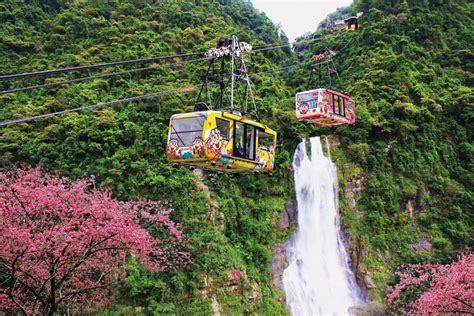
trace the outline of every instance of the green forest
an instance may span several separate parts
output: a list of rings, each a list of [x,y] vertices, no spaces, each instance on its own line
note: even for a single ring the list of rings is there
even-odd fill
[[[119,201],[149,200],[165,202],[172,206],[171,219],[179,224],[187,239],[184,248],[190,255],[191,263],[161,272],[151,271],[135,256],[126,256],[125,274],[112,285],[111,302],[92,311],[104,315],[216,315],[287,315],[283,290],[275,286],[272,274],[272,247],[289,239],[295,228],[294,222],[283,229],[275,229],[281,213],[288,203],[296,204],[292,164],[294,150],[302,138],[327,135],[331,142],[331,155],[338,168],[341,222],[346,232],[349,252],[358,282],[372,300],[388,311],[401,312],[389,304],[387,296],[398,282],[397,272],[411,263],[451,264],[461,254],[472,254],[474,230],[474,145],[473,34],[474,4],[466,0],[443,1],[439,0],[357,0],[342,12],[352,15],[362,11],[357,32],[320,29],[298,38],[296,46],[248,53],[247,63],[261,120],[279,133],[273,176],[261,174],[219,175],[209,171],[201,175],[185,167],[175,167],[165,158],[169,119],[172,114],[192,111],[198,90],[68,114],[0,127],[0,169],[6,173],[18,167],[41,167],[42,172],[75,180],[93,177],[95,188],[108,191]],[[82,0],[8,0],[0,3],[0,75],[20,73],[151,57],[202,52],[214,47],[220,38],[235,35],[254,46],[290,44],[286,35],[248,0],[205,0],[183,1],[159,0],[104,1]],[[198,85],[208,65],[206,61],[186,62],[190,58],[176,57],[171,61],[159,61],[141,66],[127,65],[11,81],[0,81],[0,91],[51,83],[104,73],[153,66],[151,70],[14,93],[0,93],[0,122],[162,91]],[[337,52],[334,60],[340,79],[333,83],[334,89],[344,91],[357,102],[357,122],[353,126],[324,127],[298,122],[295,116],[294,93],[329,83],[316,76],[309,81],[311,71],[310,57],[325,48]],[[417,298],[421,292],[413,291],[402,298],[407,302]],[[231,277],[237,270],[240,276],[234,284]]]

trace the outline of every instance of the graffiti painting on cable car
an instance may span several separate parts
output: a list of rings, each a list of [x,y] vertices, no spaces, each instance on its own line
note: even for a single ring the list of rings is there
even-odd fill
[[[202,138],[200,137],[196,137],[193,142],[192,151],[193,155],[196,156],[201,156],[204,152],[204,142]]]
[[[210,158],[214,160],[218,160],[222,155],[223,139],[219,129],[217,128],[216,128],[211,130],[209,134],[206,138],[206,147],[207,153]]]
[[[177,163],[182,163],[206,169],[215,169],[228,172],[243,172],[248,171],[271,172],[274,166],[276,133],[261,123],[246,119],[236,115],[215,111],[199,112],[199,116],[190,113],[186,114],[173,116],[170,121],[170,128],[167,155],[170,160]],[[239,136],[235,135],[237,124],[239,128]],[[237,137],[241,138],[236,142]]]
[[[167,157],[170,159],[176,159],[180,157],[180,149],[178,145],[178,140],[173,138],[174,139],[170,139],[168,143],[166,153],[167,151]]]

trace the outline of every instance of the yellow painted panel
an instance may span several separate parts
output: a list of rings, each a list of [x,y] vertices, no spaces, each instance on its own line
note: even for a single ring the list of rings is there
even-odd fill
[[[239,121],[256,127],[273,136],[274,140],[274,144],[276,144],[277,133],[262,123],[227,112],[217,111],[205,111],[201,112],[186,113],[173,115],[170,121],[170,130],[168,138],[167,155],[169,160],[176,163],[188,165],[210,170],[216,170],[226,172],[244,172],[248,171],[263,172],[270,172],[274,169],[275,151],[275,145],[267,149],[259,147],[257,139],[256,158],[254,161],[232,157],[233,147],[233,138],[235,126],[234,121]],[[188,147],[176,147],[176,140],[170,139],[172,120],[186,118],[198,117],[205,116],[206,118],[203,124],[202,138],[197,138],[193,141],[193,145]],[[224,138],[217,126],[216,118],[222,119],[230,122],[228,139]]]

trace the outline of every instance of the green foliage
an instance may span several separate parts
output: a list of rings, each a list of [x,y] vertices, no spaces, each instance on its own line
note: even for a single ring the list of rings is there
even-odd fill
[[[391,269],[398,264],[423,260],[448,261],[457,251],[473,247],[473,165],[472,123],[474,116],[472,20],[473,4],[466,1],[404,1],[356,0],[351,7],[339,10],[333,16],[364,11],[358,32],[317,32],[306,37],[317,41],[297,46],[295,53],[279,50],[250,54],[249,66],[262,121],[279,131],[279,145],[273,177],[248,175],[232,177],[206,175],[203,182],[210,188],[212,203],[193,173],[184,168],[173,168],[164,155],[169,115],[193,109],[194,94],[167,96],[132,104],[70,114],[4,128],[0,132],[0,166],[6,169],[17,163],[40,164],[46,169],[75,178],[95,174],[97,185],[109,188],[120,199],[150,198],[171,200],[177,212],[172,216],[181,223],[189,239],[188,246],[193,258],[193,266],[161,274],[150,273],[129,257],[127,275],[117,286],[117,302],[104,314],[211,314],[211,297],[216,295],[222,314],[252,313],[273,315],[286,313],[269,281],[271,244],[285,240],[289,232],[277,233],[273,228],[285,201],[294,199],[291,165],[293,151],[301,137],[336,134],[341,145],[332,155],[339,167],[341,205],[344,224],[369,252],[363,263],[372,273],[377,287],[374,295],[382,300],[384,287],[392,277]],[[159,1],[66,1],[60,0],[38,1],[10,0],[0,4],[0,73],[5,74],[172,54],[206,51],[221,37],[233,34],[255,46],[288,41],[264,15],[257,12],[248,1],[233,0]],[[156,70],[22,93],[0,95],[0,121],[50,112],[199,83],[207,65],[201,62],[170,66],[155,64]],[[294,113],[294,92],[308,89],[309,66],[304,63],[312,54],[325,47],[338,51],[335,61],[341,78],[333,87],[345,91],[357,101],[357,124],[353,127],[324,128],[297,122]],[[254,301],[248,299],[249,289],[233,290],[228,285],[228,272],[234,269],[245,269],[250,285],[257,284],[263,297]],[[355,209],[350,209],[344,196],[348,181],[364,178],[362,195]],[[39,84],[77,78],[79,74],[72,73],[53,78],[28,79],[22,85]],[[414,250],[413,246],[422,236],[432,240],[432,251]],[[20,83],[0,82],[0,89],[20,87]],[[280,75],[278,67],[301,63]]]
[[[164,155],[169,115],[192,109],[194,94],[181,94],[108,108],[69,114],[27,124],[22,124],[2,129],[0,141],[0,161],[2,168],[9,168],[16,163],[40,164],[46,169],[75,178],[94,174],[98,185],[109,189],[120,199],[150,198],[171,200],[177,212],[172,216],[181,223],[189,239],[188,246],[193,258],[193,265],[170,273],[155,274],[147,271],[130,257],[127,263],[127,275],[117,288],[117,302],[105,314],[211,314],[210,299],[215,294],[222,310],[236,313],[272,310],[284,314],[284,307],[274,299],[270,286],[268,269],[271,257],[270,245],[280,238],[273,229],[278,213],[283,208],[285,191],[279,184],[287,172],[289,153],[282,154],[277,161],[281,165],[275,177],[254,180],[253,176],[210,178],[205,181],[212,189],[212,197],[219,205],[217,210],[210,211],[208,197],[196,183],[196,176],[185,168],[173,168]],[[0,45],[0,73],[15,73],[138,58],[204,51],[214,46],[219,38],[234,34],[255,46],[287,41],[268,18],[254,9],[250,2],[233,0],[188,2],[182,1],[54,1],[33,3],[21,0],[12,0],[1,4],[2,25]],[[73,85],[0,96],[0,120],[9,119],[50,112],[199,83],[207,62],[194,62],[178,66],[152,64],[157,70],[81,82]],[[273,104],[288,94],[282,79],[269,75],[255,77],[256,91],[263,121],[272,119]],[[228,272],[234,269],[244,269],[251,285],[259,283],[263,298],[252,302],[240,293],[228,289]],[[279,61],[286,59],[286,53],[278,52],[251,54],[248,66],[254,71],[277,70]],[[82,74],[71,73],[52,78],[41,78],[24,81],[24,85],[47,83],[76,78]],[[19,87],[21,82],[1,82],[1,89]],[[130,69],[124,66],[103,70],[107,72]],[[209,294],[199,294],[206,288]]]
[[[391,278],[390,268],[402,263],[428,260],[438,262],[451,260],[458,251],[473,248],[473,206],[472,121],[473,115],[472,62],[464,57],[472,55],[472,21],[473,5],[467,1],[446,2],[442,1],[380,1],[358,0],[351,8],[353,13],[363,11],[358,32],[351,33],[340,31],[322,36],[318,32],[307,37],[320,39],[301,52],[305,59],[324,47],[337,51],[336,63],[341,79],[335,87],[344,90],[357,101],[357,124],[352,128],[341,127],[329,132],[338,134],[341,145],[334,155],[341,172],[341,203],[344,221],[354,236],[358,236],[369,254],[363,264],[373,273],[377,287],[374,296],[383,299],[383,286]],[[344,198],[347,182],[364,176],[363,192],[355,210],[349,208]],[[299,90],[305,89],[304,75],[307,70],[300,69],[288,74],[287,82]],[[432,251],[417,250],[413,247],[421,237],[432,241]]]

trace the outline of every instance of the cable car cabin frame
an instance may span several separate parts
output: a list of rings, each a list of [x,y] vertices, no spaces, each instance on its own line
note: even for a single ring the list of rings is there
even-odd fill
[[[351,16],[344,20],[345,24],[345,27],[347,31],[357,31],[358,29],[358,17],[356,16]]]
[[[354,124],[356,119],[355,112],[356,103],[348,96],[336,91],[324,88],[317,89],[296,93],[296,115],[298,120],[325,126],[335,126],[345,124]]]
[[[263,124],[227,111],[214,111],[210,110],[172,115],[170,121],[168,139],[166,151],[168,159],[173,162],[208,170],[214,170],[226,172],[248,172],[269,173],[273,171],[275,158],[275,149],[277,133]]]

